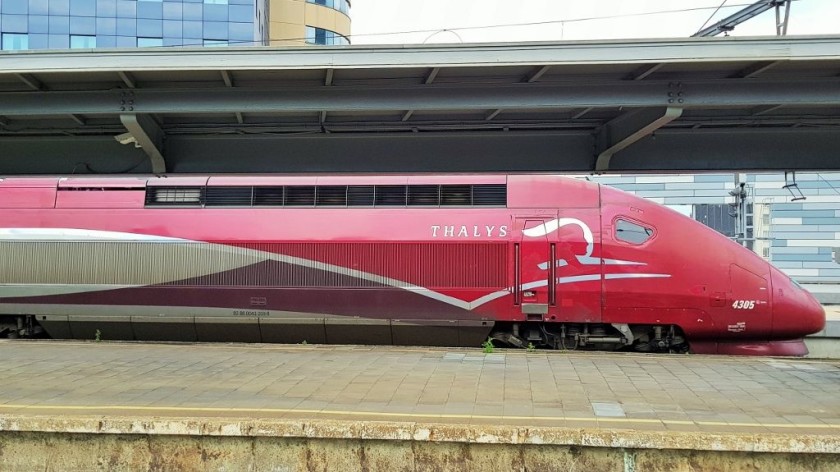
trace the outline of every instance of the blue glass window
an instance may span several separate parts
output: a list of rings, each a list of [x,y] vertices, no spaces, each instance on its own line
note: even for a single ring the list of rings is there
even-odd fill
[[[204,6],[204,21],[228,21],[228,5],[208,5],[210,4]]]
[[[228,46],[228,41],[224,40],[214,40],[206,39],[202,42],[204,46],[213,47],[221,47]]]
[[[29,9],[28,13],[31,15],[47,15],[49,12],[49,0],[29,0]]]
[[[161,19],[163,16],[163,4],[160,2],[156,2],[142,1],[137,3],[137,18],[152,19]]]
[[[27,34],[7,33],[2,33],[2,50],[24,50],[29,49],[29,39]]]
[[[69,15],[70,7],[69,0],[49,0],[49,15]]]
[[[122,36],[116,36],[116,43],[117,47],[123,48],[124,47],[128,47],[132,48],[137,46],[137,42],[136,38],[132,37]]]
[[[162,20],[142,19],[137,19],[137,35],[144,37],[155,38],[162,37],[163,33],[162,24]]]
[[[96,31],[97,35],[116,35],[116,24],[117,20],[114,18],[96,18]]]
[[[164,37],[163,40],[163,46],[165,47],[182,46],[183,42],[182,38],[178,37]]]
[[[49,48],[54,49],[64,49],[69,48],[69,34],[49,34],[48,40],[48,44]]]
[[[117,18],[136,18],[137,3],[136,1],[124,0],[117,0]]]
[[[135,19],[131,18],[127,19],[121,18],[117,18],[117,36],[130,37],[134,38],[137,34],[137,23]],[[119,39],[118,44],[119,46]]]
[[[96,7],[97,17],[115,17],[117,10],[117,4],[116,0],[97,0]]]
[[[96,5],[95,0],[71,0],[70,5],[70,15],[77,16],[96,16]]]
[[[203,23],[199,21],[183,21],[183,38],[194,38],[199,40],[203,38]]]
[[[26,15],[28,12],[28,4],[27,0],[3,0],[1,6],[0,10],[4,14],[15,14]]]
[[[338,33],[328,30],[316,27],[306,26],[306,42],[310,44],[323,45],[349,45],[349,39]]]
[[[136,42],[137,47],[159,47],[163,45],[162,38],[137,37],[137,44]]]
[[[183,20],[203,20],[203,5],[199,3],[183,3]]]
[[[74,48],[89,49],[97,47],[96,36],[81,35],[70,35],[70,48]]]
[[[345,14],[349,13],[350,4],[348,0],[307,0],[307,2],[313,4],[320,5],[337,10]]]
[[[255,45],[258,43],[254,43],[254,38],[253,23],[229,23],[229,38],[233,41],[242,45]]]
[[[27,15],[2,15],[2,22],[0,22],[0,31],[11,33],[27,33],[28,23]]]
[[[48,41],[48,34],[29,34],[29,49],[47,49],[49,44]]]
[[[183,16],[183,4],[179,2],[164,2],[163,5],[163,18],[170,20],[181,20]]]
[[[183,22],[175,20],[163,20],[163,38],[176,38],[180,39],[183,35],[182,30],[182,26]]]
[[[207,4],[213,4],[226,5],[228,4],[228,0],[204,0],[204,3]]]
[[[231,5],[229,8],[229,20],[232,22],[249,22],[249,23],[254,21],[254,10],[252,6],[244,5]]]
[[[110,47],[116,47],[116,36],[110,35],[97,35],[96,40],[96,44],[97,48]]]
[[[49,16],[49,31],[50,35],[61,34],[65,35],[69,34],[69,28],[70,18],[66,16]],[[52,37],[50,41],[52,45]]]
[[[96,31],[96,21],[95,17],[80,17],[70,16],[70,33],[74,35],[95,35]]]
[[[203,39],[228,39],[228,22],[216,22],[206,21],[203,23],[204,27]]]
[[[28,16],[29,23],[29,27],[28,32],[33,33],[48,33],[49,31],[48,27],[49,23],[48,16],[32,15]]]

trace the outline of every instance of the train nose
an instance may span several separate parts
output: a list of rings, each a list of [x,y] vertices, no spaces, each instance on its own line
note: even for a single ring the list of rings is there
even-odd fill
[[[773,334],[777,337],[787,337],[791,339],[800,338],[820,331],[824,328],[826,320],[824,309],[814,296],[776,268],[771,268],[773,293],[772,305],[773,319]]]

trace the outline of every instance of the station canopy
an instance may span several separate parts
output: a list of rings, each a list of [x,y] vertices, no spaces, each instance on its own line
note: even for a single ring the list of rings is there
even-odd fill
[[[838,169],[840,161],[840,36],[757,38],[728,37],[655,40],[439,45],[273,48],[263,47],[227,48],[36,51],[0,51],[0,174],[59,173],[328,172],[523,172],[686,172],[756,170]]]

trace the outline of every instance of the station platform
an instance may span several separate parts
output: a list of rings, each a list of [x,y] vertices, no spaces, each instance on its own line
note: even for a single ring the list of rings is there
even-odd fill
[[[734,470],[751,463],[750,470],[840,470],[840,361],[798,359],[500,350],[488,354],[476,349],[293,345],[170,344],[45,341],[1,341],[0,352],[4,367],[0,391],[0,470],[156,470],[518,470],[707,470]]]

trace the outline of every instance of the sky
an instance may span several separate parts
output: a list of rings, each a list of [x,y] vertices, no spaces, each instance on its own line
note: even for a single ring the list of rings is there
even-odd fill
[[[590,39],[675,38],[691,36],[708,21],[709,25],[755,2],[755,0],[423,0],[351,0],[352,44],[410,44],[581,40]],[[791,7],[788,35],[840,34],[840,0],[795,0]],[[732,36],[760,36],[775,35],[775,13],[773,9],[738,26]],[[637,15],[665,11],[670,13]]]

